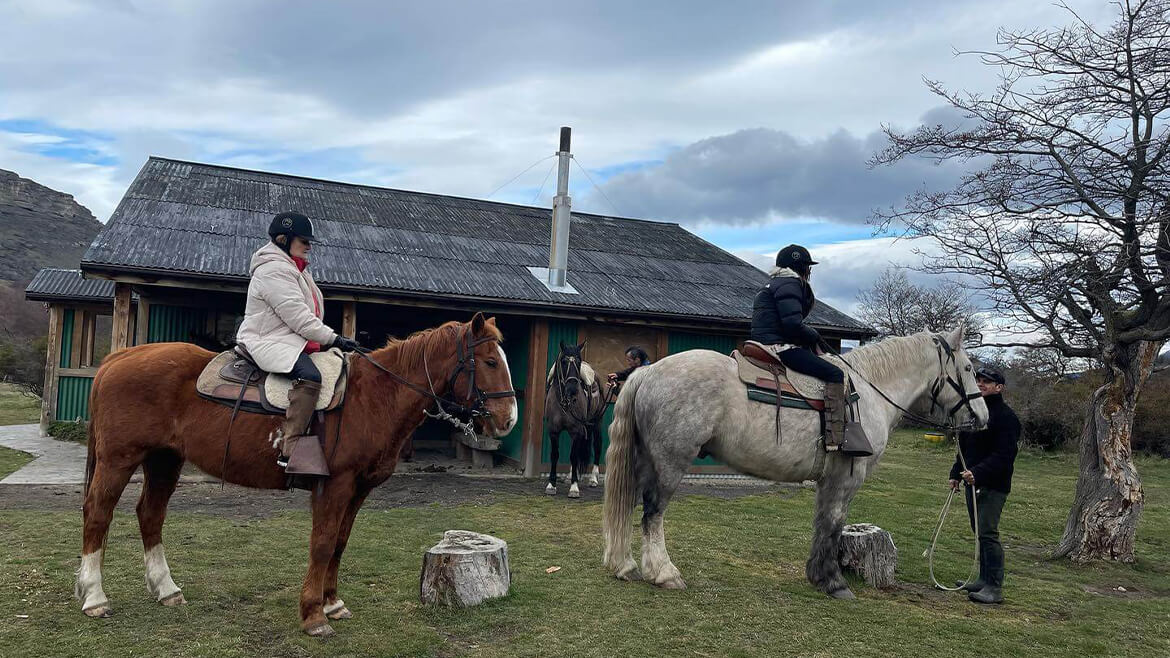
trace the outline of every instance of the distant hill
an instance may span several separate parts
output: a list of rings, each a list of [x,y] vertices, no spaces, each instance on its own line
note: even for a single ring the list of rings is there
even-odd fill
[[[88,209],[76,202],[71,195],[60,192],[19,176],[13,172],[0,169],[0,282],[27,282],[42,268],[49,267],[76,268],[83,254],[102,226]]]

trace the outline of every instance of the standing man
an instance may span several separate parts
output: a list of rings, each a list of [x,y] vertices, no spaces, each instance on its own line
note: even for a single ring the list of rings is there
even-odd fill
[[[1016,414],[1004,401],[1001,395],[1006,383],[1003,374],[993,368],[983,367],[976,372],[976,381],[989,411],[988,427],[980,431],[959,433],[959,448],[968,468],[963,471],[963,463],[958,456],[950,472],[949,486],[956,491],[960,485],[960,479],[967,484],[965,493],[972,529],[978,534],[979,548],[979,578],[963,588],[972,602],[987,604],[1003,603],[1002,588],[1004,576],[1004,553],[999,538],[998,525],[1003,507],[1011,488],[1011,481],[1021,426]],[[977,503],[978,519],[975,518],[972,502],[973,495]]]

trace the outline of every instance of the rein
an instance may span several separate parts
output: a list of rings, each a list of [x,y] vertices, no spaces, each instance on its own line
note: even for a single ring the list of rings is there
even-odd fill
[[[474,348],[481,344],[498,341],[493,337],[485,337],[472,341],[467,332],[460,338],[458,346],[458,364],[448,380],[448,387],[453,395],[459,375],[466,371],[469,377],[467,398],[471,406],[445,398],[435,393],[428,366],[425,347],[423,351],[424,367],[428,381],[429,390],[413,383],[390,370],[370,357],[371,349],[359,348],[356,353],[376,368],[387,374],[396,382],[431,400],[437,410],[424,409],[424,414],[430,417],[446,421],[460,429],[469,437],[476,434],[472,423],[460,420],[455,414],[490,418],[491,414],[485,407],[487,400],[517,396],[513,389],[495,392],[486,392],[477,387],[475,378],[476,368]],[[451,407],[444,407],[444,402]]]

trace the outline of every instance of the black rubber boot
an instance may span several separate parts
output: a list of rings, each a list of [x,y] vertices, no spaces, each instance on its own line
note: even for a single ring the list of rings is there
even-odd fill
[[[984,604],[998,604],[1003,602],[1002,587],[1004,576],[1002,553],[996,555],[991,553],[987,557],[987,585],[979,591],[971,592],[968,598],[973,602]]]

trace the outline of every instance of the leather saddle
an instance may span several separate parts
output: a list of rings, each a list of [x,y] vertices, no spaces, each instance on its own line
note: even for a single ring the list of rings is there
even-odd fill
[[[746,386],[749,399],[764,403],[799,409],[824,411],[824,382],[816,378],[789,370],[774,357],[773,353],[754,341],[746,341],[741,352],[737,350],[731,353],[737,365],[739,379]],[[855,402],[860,398],[849,384],[847,377],[848,404]]]
[[[255,362],[243,346],[237,345],[233,349],[220,353],[206,366],[196,383],[197,393],[205,399],[247,412],[283,416],[288,405],[288,393],[293,381],[285,375],[264,372]],[[347,360],[337,351],[332,350],[311,355],[322,374],[322,394],[316,406],[317,411],[330,411],[342,405],[347,382]]]

